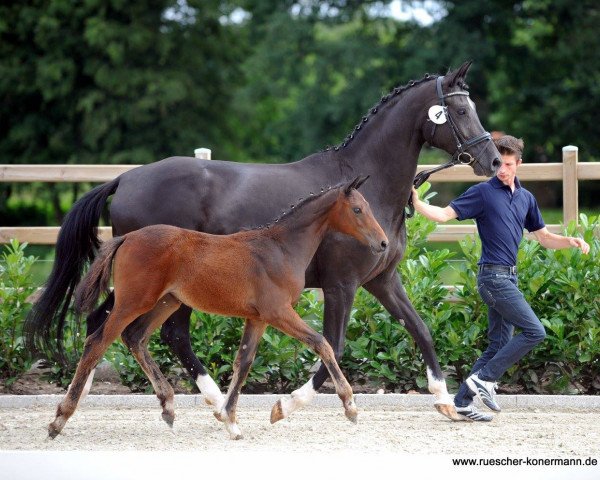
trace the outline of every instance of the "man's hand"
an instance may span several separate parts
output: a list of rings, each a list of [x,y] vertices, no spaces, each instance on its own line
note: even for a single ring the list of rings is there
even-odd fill
[[[413,205],[417,203],[419,200],[419,195],[417,191],[413,185],[412,190],[412,199]]]
[[[573,247],[581,249],[581,250],[584,254],[588,254],[590,250],[590,248],[589,244],[582,239],[581,238],[573,237],[569,237],[569,244]]]
[[[577,237],[564,236],[555,234],[548,231],[547,227],[543,227],[542,229],[532,232],[540,244],[546,248],[557,249],[562,249],[572,247],[581,249],[584,254],[588,254],[590,250],[589,244],[582,239]]]
[[[442,223],[457,218],[457,213],[449,206],[442,208],[425,203],[420,200],[418,192],[413,185],[412,190],[412,200],[416,211],[430,220]]]

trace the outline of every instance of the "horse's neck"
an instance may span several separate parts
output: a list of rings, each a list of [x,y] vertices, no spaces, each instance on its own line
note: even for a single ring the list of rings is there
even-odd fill
[[[398,98],[396,104],[387,105],[371,118],[348,145],[339,150],[338,154],[343,157],[343,163],[349,165],[355,174],[371,175],[363,190],[372,206],[390,218],[401,218],[401,213],[408,200],[416,170],[418,157],[424,141],[420,128],[420,123],[414,121],[425,116],[422,105],[410,107],[407,99]]]
[[[314,177],[316,183],[324,177],[334,182],[348,180],[358,175],[370,175],[370,179],[361,189],[374,210],[378,212],[378,220],[386,225],[397,224],[404,218],[402,214],[408,200],[416,171],[418,157],[424,141],[421,131],[422,123],[426,117],[426,105],[415,97],[423,94],[420,88],[432,88],[425,83],[404,92],[378,107],[377,113],[368,116],[368,121],[361,124],[361,129],[354,133],[354,137],[346,146],[342,146],[337,150],[332,149],[311,155],[298,163],[305,177]]]

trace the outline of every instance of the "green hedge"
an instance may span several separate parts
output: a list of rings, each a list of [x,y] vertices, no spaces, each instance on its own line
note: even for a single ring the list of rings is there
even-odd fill
[[[590,254],[584,255],[578,250],[546,250],[534,241],[524,240],[518,255],[519,286],[544,325],[547,332],[547,339],[507,372],[500,382],[516,386],[515,391],[531,393],[600,393],[600,261],[600,228],[599,217],[588,218],[581,214],[579,228],[572,224],[565,230],[568,235],[582,235],[591,246]],[[453,254],[447,250],[426,250],[423,236],[435,227],[420,216],[409,222],[411,250],[409,258],[400,265],[406,288],[415,307],[430,328],[438,357],[451,389],[456,388],[476,359],[487,346],[487,308],[477,292],[476,275],[481,246],[478,239],[467,238],[459,243],[467,261],[459,262],[457,288],[455,302],[449,302],[439,275]],[[421,356],[413,340],[370,295],[360,290],[348,331],[348,343],[343,362],[344,369],[356,381],[363,379],[381,383],[389,390],[402,391],[413,389],[423,390],[427,383]]]
[[[0,379],[3,379],[8,386],[15,380],[18,375],[30,367],[31,363],[30,355],[25,349],[22,334],[22,324],[29,307],[28,298],[35,290],[32,284],[30,274],[31,267],[36,259],[32,256],[25,256],[25,249],[27,244],[19,245],[18,241],[12,240],[4,249],[0,258]]]
[[[581,215],[579,228],[572,224],[565,229],[569,235],[582,235],[591,246],[591,253],[585,256],[578,250],[545,250],[537,242],[524,240],[518,258],[520,287],[546,328],[548,338],[502,377],[501,382],[528,393],[600,393],[600,375],[600,218]],[[437,354],[452,392],[487,345],[487,308],[476,291],[476,265],[480,251],[480,242],[469,237],[460,242],[466,261],[457,262],[457,289],[451,302],[442,280],[442,274],[455,254],[446,249],[429,249],[425,237],[435,229],[435,224],[418,215],[408,222],[409,246],[399,269],[410,298],[432,333]],[[401,325],[391,317],[370,294],[361,289],[357,293],[348,328],[346,347],[341,367],[353,384],[399,392],[426,389],[425,366],[415,342]],[[317,357],[298,342],[269,327],[262,341],[248,381],[247,391],[289,392],[307,380]],[[241,335],[243,320],[194,312],[191,327],[193,349],[223,388],[228,382]],[[8,382],[29,366],[30,360],[12,326],[22,321],[27,309],[24,305],[25,289],[15,298],[8,269],[2,269],[1,285],[12,295],[3,294],[1,330],[0,375]],[[144,374],[122,343],[118,342],[105,355],[117,368],[125,384],[137,391],[152,391]],[[162,342],[156,332],[148,347],[163,372],[174,381],[185,381],[190,389],[195,388]],[[315,329],[321,330],[323,306],[314,292],[305,292],[297,308],[298,313]],[[74,366],[66,370],[55,364],[52,370],[52,379],[65,385],[70,382]],[[64,339],[66,344],[81,347],[81,336],[72,318]],[[13,245],[7,254],[14,256],[20,247]],[[21,253],[24,266],[31,262]],[[23,272],[18,283],[23,289]],[[20,310],[21,316],[14,314],[15,308]],[[7,311],[13,312],[10,317],[4,317]]]

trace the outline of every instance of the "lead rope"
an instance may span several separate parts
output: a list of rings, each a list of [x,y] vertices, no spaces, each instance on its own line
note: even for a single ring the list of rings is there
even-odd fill
[[[444,164],[434,168],[427,170],[422,171],[415,176],[413,183],[415,189],[419,188],[425,181],[427,181],[430,175],[437,172],[453,166],[457,164],[457,163],[461,163],[458,156],[456,156],[450,161]],[[413,218],[415,211],[414,205],[412,199],[412,192],[409,198],[407,206],[408,211],[406,213],[407,218]]]

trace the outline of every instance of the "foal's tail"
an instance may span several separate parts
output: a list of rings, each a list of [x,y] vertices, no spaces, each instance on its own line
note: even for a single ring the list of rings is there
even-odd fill
[[[103,293],[109,294],[109,286],[111,275],[113,259],[118,249],[124,243],[126,236],[121,236],[109,240],[103,244],[97,257],[91,266],[90,269],[77,288],[75,292],[75,307],[78,313],[87,313],[94,309],[99,297]]]
[[[45,285],[45,289],[39,299],[33,307],[24,324],[24,334],[27,347],[30,351],[43,353],[62,363],[66,363],[63,345],[63,331],[67,314],[75,287],[79,282],[86,266],[94,257],[100,243],[97,234],[97,227],[103,210],[108,199],[118,188],[120,176],[113,180],[95,188],[78,200],[64,219],[56,245],[56,253],[52,271]]]

